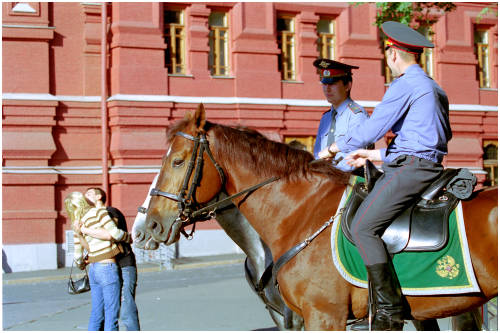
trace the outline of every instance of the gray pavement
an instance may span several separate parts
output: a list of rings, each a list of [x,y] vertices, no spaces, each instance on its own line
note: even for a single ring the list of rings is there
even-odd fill
[[[244,276],[243,265],[244,255],[226,255],[176,259],[172,270],[168,270],[157,264],[138,264],[138,285],[136,298],[142,330],[276,330],[275,325],[262,303],[249,287]],[[67,294],[68,268],[53,270],[3,274],[3,297],[2,326],[4,330],[39,331],[86,330],[91,307],[90,294],[72,295]],[[446,318],[438,321],[442,330],[450,330],[450,319]],[[415,329],[409,321],[405,326],[404,331]]]
[[[148,264],[138,265],[138,285],[136,297],[142,330],[254,330],[271,329],[275,326],[261,302],[248,286],[243,273],[243,255],[235,256],[219,256],[179,259],[174,264],[174,270],[166,270],[158,265]],[[86,330],[90,309],[90,293],[75,295],[67,295],[66,288],[69,268],[54,270],[3,274],[3,329],[28,331],[35,330],[49,331],[70,330]]]

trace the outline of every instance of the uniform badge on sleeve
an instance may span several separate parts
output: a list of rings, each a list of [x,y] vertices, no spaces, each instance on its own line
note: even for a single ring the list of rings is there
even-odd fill
[[[353,112],[355,114],[362,112],[362,109],[357,105],[353,103],[349,103],[349,105],[348,106],[352,113]]]

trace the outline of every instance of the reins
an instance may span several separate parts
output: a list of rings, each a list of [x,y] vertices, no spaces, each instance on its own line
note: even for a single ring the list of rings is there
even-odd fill
[[[276,260],[276,262],[272,270],[272,274],[273,284],[277,286],[277,275],[280,269],[294,257],[305,248],[322,232],[333,223],[336,218],[343,213],[344,208],[341,208],[338,213],[333,216],[327,221],[317,230],[310,236],[308,237],[302,242],[293,247]]]
[[[224,188],[226,178],[223,170],[215,160],[209,146],[205,133],[201,132],[195,137],[183,132],[178,132],[174,134],[194,142],[193,152],[191,156],[181,190],[178,195],[153,188],[150,193],[151,196],[161,196],[178,202],[179,215],[176,220],[182,221],[181,233],[188,239],[192,238],[196,226],[196,222],[208,220],[216,217],[216,211],[233,199],[256,190],[279,179],[280,177],[275,176],[216,202],[200,208],[194,197],[196,188],[200,183],[202,172],[203,155],[205,151],[218,172],[221,180],[221,188]],[[276,261],[272,268],[272,274],[273,284],[277,285],[277,275],[280,269],[308,245],[322,232],[333,223],[335,219],[344,211],[341,208],[338,213],[333,216],[309,237],[286,252]],[[193,227],[189,235],[185,232],[184,227],[193,223]],[[194,176],[190,186],[189,182],[194,169]],[[318,159],[310,162],[310,164],[319,163]]]
[[[203,154],[206,153],[218,172],[221,180],[221,188],[224,188],[226,178],[223,170],[215,160],[209,146],[205,133],[199,133],[196,137],[182,132],[178,132],[174,134],[194,142],[193,152],[190,159],[183,182],[182,186],[178,194],[163,191],[155,187],[150,192],[150,196],[161,196],[177,202],[179,214],[177,219],[182,222],[181,233],[187,238],[191,238],[195,230],[196,222],[208,220],[216,217],[216,211],[233,199],[256,190],[279,179],[279,177],[275,176],[216,202],[207,206],[200,208],[194,196],[196,188],[199,186],[202,175]],[[185,232],[184,227],[193,224],[193,228],[189,234]],[[194,175],[191,184],[188,183],[194,170]]]

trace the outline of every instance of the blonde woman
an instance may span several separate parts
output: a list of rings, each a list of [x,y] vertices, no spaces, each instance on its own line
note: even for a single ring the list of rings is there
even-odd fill
[[[130,241],[130,234],[118,229],[115,223],[108,214],[105,208],[97,208],[89,204],[81,192],[72,192],[66,197],[65,202],[66,209],[71,219],[75,237],[74,256],[77,264],[84,267],[86,263],[83,257],[83,247],[88,248],[89,277],[91,288],[91,294],[92,308],[88,327],[88,331],[107,330],[118,330],[118,321],[120,306],[120,293],[121,285],[119,272],[115,257],[121,251],[115,242]]]

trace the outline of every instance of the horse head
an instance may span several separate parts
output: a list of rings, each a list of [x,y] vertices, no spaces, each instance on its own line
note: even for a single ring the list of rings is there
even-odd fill
[[[184,226],[196,222],[191,214],[202,205],[215,197],[223,189],[224,175],[222,169],[215,161],[211,153],[206,131],[206,119],[204,107],[201,103],[194,114],[187,114],[183,121],[173,126],[169,132],[170,149],[164,157],[156,186],[151,192],[151,200],[149,204],[145,226],[148,233],[158,242],[163,242],[169,245],[176,242],[179,238],[180,233]]]

